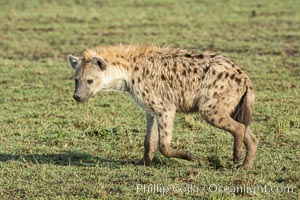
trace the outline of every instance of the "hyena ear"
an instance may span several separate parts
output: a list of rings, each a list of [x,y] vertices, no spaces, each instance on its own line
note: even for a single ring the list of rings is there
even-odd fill
[[[93,63],[99,66],[102,71],[106,69],[107,67],[106,63],[105,62],[105,61],[100,58],[94,57],[93,59]]]
[[[70,54],[67,56],[67,58],[68,62],[71,67],[75,70],[78,68],[80,60],[79,58],[74,56]]]

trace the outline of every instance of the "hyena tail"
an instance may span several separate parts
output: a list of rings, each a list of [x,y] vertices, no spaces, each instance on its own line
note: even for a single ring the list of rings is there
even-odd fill
[[[252,118],[252,112],[254,101],[255,96],[252,90],[248,90],[250,89],[247,87],[245,92],[241,98],[241,99],[239,103],[232,114],[233,115],[231,115],[234,120],[245,125],[245,127],[248,127],[250,125]]]

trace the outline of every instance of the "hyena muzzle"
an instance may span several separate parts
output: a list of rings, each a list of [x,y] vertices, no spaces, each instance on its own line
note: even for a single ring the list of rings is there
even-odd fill
[[[138,104],[146,111],[147,129],[144,144],[144,163],[149,166],[157,147],[164,156],[171,158],[179,158],[193,161],[194,157],[189,151],[181,149],[176,150],[171,147],[171,143],[173,124],[176,112],[197,112],[211,125],[229,132],[233,135],[234,141],[233,159],[235,163],[241,162],[243,155],[243,143],[246,148],[246,155],[241,168],[248,169],[253,168],[253,162],[258,143],[257,139],[250,129],[250,124],[252,117],[252,111],[255,97],[253,87],[250,79],[240,67],[227,57],[208,52],[200,53],[182,49],[174,49],[166,47],[158,47],[154,45],[131,45],[127,46],[120,45],[116,46],[100,47],[85,51],[83,57],[68,56],[68,62],[75,71],[75,84],[74,99],[79,102],[83,102],[101,90],[118,90],[128,92]]]

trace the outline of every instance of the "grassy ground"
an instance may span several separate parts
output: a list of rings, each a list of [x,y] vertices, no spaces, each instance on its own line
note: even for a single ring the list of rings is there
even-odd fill
[[[85,199],[102,198],[181,199],[249,199],[299,199],[300,98],[300,4],[293,0],[281,1],[162,1],[158,0],[146,1],[83,1],[30,0],[28,1],[1,1],[0,24],[0,193],[1,199]],[[137,43],[150,42],[200,50],[210,50],[227,55],[235,59],[250,76],[254,83],[257,95],[255,114],[251,130],[261,139],[255,162],[255,169],[248,171],[237,171],[232,161],[232,138],[229,134],[211,127],[195,114],[191,115],[177,114],[173,143],[173,147],[190,149],[199,159],[193,163],[164,157],[156,153],[153,166],[147,167],[137,165],[143,154],[143,141],[145,130],[145,118],[143,113],[126,94],[116,93],[101,93],[85,104],[77,104],[72,100],[73,84],[73,72],[66,63],[67,53],[80,54],[84,49],[100,45],[120,43]],[[248,192],[228,192],[237,187],[248,187]]]

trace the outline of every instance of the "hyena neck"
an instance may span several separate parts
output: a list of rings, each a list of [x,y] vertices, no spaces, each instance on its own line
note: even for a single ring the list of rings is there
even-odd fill
[[[121,67],[111,66],[109,66],[106,71],[102,81],[103,81],[102,90],[113,90],[129,92],[129,81],[130,79],[129,74],[126,70]]]
[[[114,90],[129,91],[130,89],[130,80],[133,69],[135,65],[135,59],[142,56],[155,54],[162,51],[162,49],[152,44],[145,45],[122,45],[102,47],[98,47],[91,49],[86,50],[84,53],[84,57],[87,61],[94,57],[98,57],[104,60],[108,66],[106,72],[105,71],[104,83],[100,89],[110,90]]]

